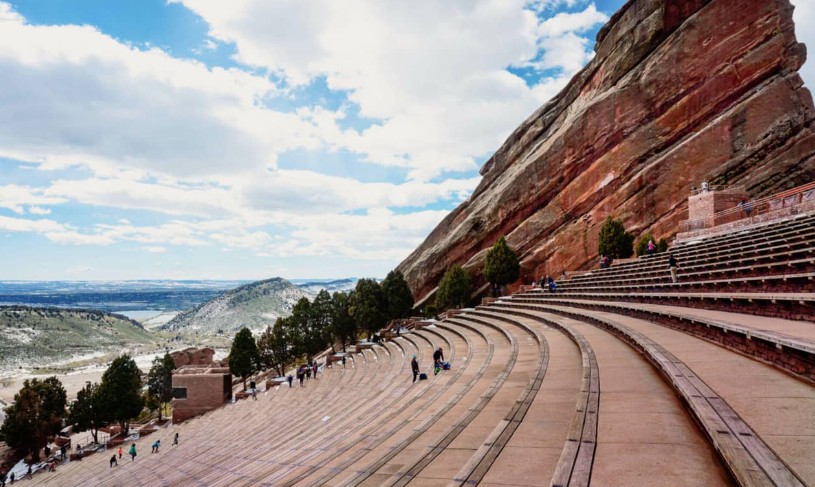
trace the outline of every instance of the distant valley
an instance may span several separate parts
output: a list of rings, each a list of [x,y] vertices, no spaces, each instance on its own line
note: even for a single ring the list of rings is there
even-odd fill
[[[293,283],[280,277],[256,282],[238,281],[141,281],[91,282],[74,281],[42,282],[0,281],[0,371],[10,372],[13,368],[59,363],[81,362],[92,356],[120,353],[124,350],[145,351],[162,348],[206,344],[226,347],[236,330],[243,326],[258,330],[272,324],[277,317],[289,315],[294,304],[303,297],[312,298],[323,288],[331,292],[352,290],[358,279],[320,280],[298,279]]]

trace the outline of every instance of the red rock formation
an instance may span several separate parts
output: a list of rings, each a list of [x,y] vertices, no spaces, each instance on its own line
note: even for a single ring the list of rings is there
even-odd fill
[[[481,170],[483,179],[470,198],[447,216],[418,248],[399,266],[418,298],[432,292],[446,268],[458,262],[479,276],[483,268],[483,255],[501,234],[521,255],[525,278],[591,266],[597,255],[597,235],[602,221],[609,215],[623,219],[627,228],[637,234],[649,229],[657,238],[670,237],[678,231],[678,222],[687,218],[687,197],[692,186],[706,180],[716,184],[741,184],[755,197],[769,194],[815,179],[815,113],[811,96],[797,73],[807,54],[804,46],[796,42],[790,0],[630,0],[599,33],[593,60],[556,96],[520,125]]]
[[[171,356],[174,362],[176,369],[186,365],[212,365],[213,363],[214,350],[210,348],[206,348],[198,349],[193,347],[178,351],[172,352]]]

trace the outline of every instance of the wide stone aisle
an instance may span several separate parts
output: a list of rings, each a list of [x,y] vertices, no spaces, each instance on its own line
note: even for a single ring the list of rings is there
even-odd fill
[[[637,352],[613,336],[593,326],[577,321],[550,314],[541,314],[551,320],[566,323],[585,337],[592,346],[597,360],[600,376],[600,408],[598,418],[597,445],[591,479],[591,486],[623,486],[676,487],[732,485],[730,478],[720,463],[716,454],[701,433],[674,393],[654,368]]]
[[[815,387],[773,367],[687,334],[642,320],[609,313],[591,312],[601,317],[616,321],[644,334],[683,361],[698,377],[723,398],[778,455],[809,485],[815,485]]]
[[[552,477],[561,455],[574,414],[581,382],[582,367],[580,350],[574,342],[565,334],[530,318],[512,317],[532,328],[537,328],[547,341],[549,349],[549,360],[544,379],[539,390],[522,422],[480,483],[481,487],[522,486],[535,486],[546,485]]]

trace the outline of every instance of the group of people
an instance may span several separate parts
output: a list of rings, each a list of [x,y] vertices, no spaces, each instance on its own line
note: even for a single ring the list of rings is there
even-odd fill
[[[116,452],[111,457],[109,461],[110,467],[118,466],[118,460],[121,460],[124,452],[122,446],[119,446]],[[132,443],[129,449],[128,453],[131,458],[131,462],[135,461],[137,454],[136,444]],[[157,440],[151,444],[151,453],[159,453],[160,444],[160,440]],[[174,435],[172,445],[177,446],[179,443],[179,434],[177,431]]]
[[[540,278],[539,285],[541,289],[548,289],[552,293],[556,292],[557,286],[556,282],[553,276],[548,275],[545,276]]]
[[[296,372],[297,378],[301,387],[304,387],[304,380],[311,380],[312,374],[316,380],[319,370],[319,366],[316,361],[308,364],[304,364],[299,367]],[[292,386],[293,378],[290,374],[286,378],[290,388]],[[343,357],[342,362],[344,367],[345,363],[345,357]]]
[[[434,368],[434,374],[437,375],[443,370],[444,370],[450,367],[444,360],[443,349],[440,347],[433,352]],[[417,355],[413,354],[411,364],[411,369],[413,377],[414,384],[420,376],[420,370]]]

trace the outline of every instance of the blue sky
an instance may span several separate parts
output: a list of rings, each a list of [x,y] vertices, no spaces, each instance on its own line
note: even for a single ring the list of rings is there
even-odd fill
[[[595,33],[624,0],[574,0],[362,1],[349,4],[328,0],[245,0],[230,2],[219,0],[32,0],[0,2],[0,220],[0,253],[5,257],[0,279],[39,280],[78,279],[192,279],[329,278],[385,275],[417,246],[448,212],[466,198],[478,182],[478,168],[526,116],[555,94],[591,57]],[[815,0],[797,0],[796,20],[812,19]],[[810,63],[802,72],[806,81],[812,79]]]

